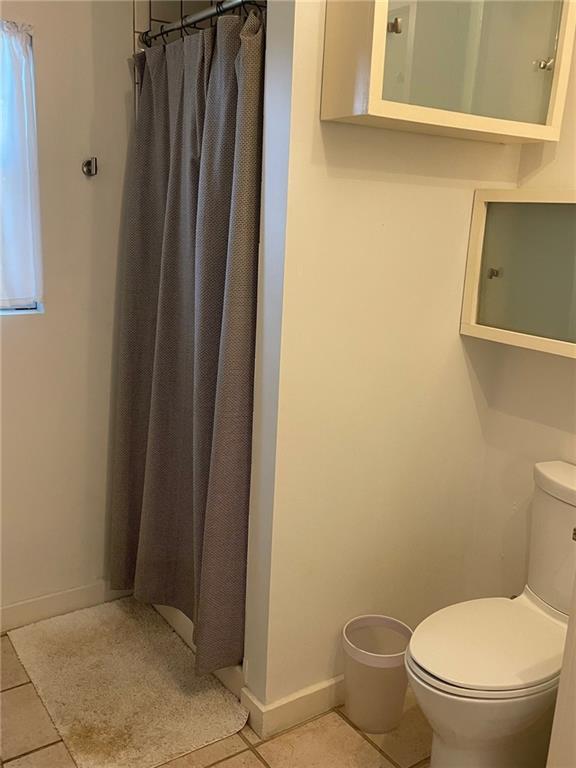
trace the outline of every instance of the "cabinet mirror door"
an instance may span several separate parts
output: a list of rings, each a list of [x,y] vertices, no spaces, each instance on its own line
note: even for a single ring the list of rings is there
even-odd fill
[[[533,203],[489,202],[487,205],[479,286],[477,324],[567,342],[576,342],[576,205],[568,203]]]
[[[556,61],[558,37],[563,3],[558,0],[391,0],[388,5],[384,74],[382,95],[385,100],[529,123],[546,124]]]

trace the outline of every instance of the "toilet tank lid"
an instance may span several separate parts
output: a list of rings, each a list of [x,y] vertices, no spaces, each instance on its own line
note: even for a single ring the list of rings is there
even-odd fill
[[[536,464],[534,470],[534,477],[536,485],[549,494],[571,505],[576,506],[576,466],[562,461],[550,461]]]

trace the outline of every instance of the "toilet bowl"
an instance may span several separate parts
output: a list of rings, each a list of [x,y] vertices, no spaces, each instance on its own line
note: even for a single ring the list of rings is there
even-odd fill
[[[432,768],[544,768],[557,690],[568,617],[545,606],[527,588],[521,597],[514,600],[499,598],[472,601],[455,605],[438,612],[422,623],[416,631],[419,635],[406,653],[406,669],[415,695],[433,730]]]
[[[576,567],[576,467],[558,461],[535,465],[536,488],[533,501],[528,583],[518,598],[485,598],[452,605],[431,615],[416,628],[406,653],[405,661],[408,677],[417,700],[433,731],[431,768],[545,768],[568,619],[568,608]]]

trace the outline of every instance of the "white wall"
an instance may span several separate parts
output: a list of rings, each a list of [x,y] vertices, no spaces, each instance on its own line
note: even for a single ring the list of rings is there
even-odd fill
[[[129,117],[133,102],[128,59],[132,50],[132,2],[3,2],[2,17],[33,23],[36,63],[46,314],[2,318],[2,434],[3,440],[2,539],[2,603],[7,624],[72,605],[103,599],[106,539],[106,476],[113,309],[121,195]],[[97,155],[100,168],[98,176],[89,180],[80,173],[83,159]],[[46,597],[72,589],[79,589],[70,599]]]
[[[574,728],[574,722],[576,718],[576,581],[573,590],[569,622],[562,668],[548,758],[547,768],[567,768],[576,764],[576,732]]]
[[[296,3],[291,100],[291,123],[278,416],[271,521],[271,567],[267,591],[252,578],[248,593],[268,602],[257,623],[252,597],[247,605],[251,639],[246,655],[246,683],[263,704],[271,706],[311,685],[328,681],[340,672],[339,631],[348,617],[365,612],[385,612],[414,624],[438,607],[496,587],[476,575],[470,562],[480,544],[481,573],[501,572],[502,548],[482,539],[477,500],[482,483],[491,409],[499,407],[499,387],[492,384],[492,372],[505,379],[505,370],[489,344],[464,345],[458,331],[469,222],[474,188],[516,184],[521,149],[319,122],[324,6],[319,2]],[[511,542],[509,565],[497,585],[507,594],[522,585],[525,549]],[[261,580],[267,548],[252,546],[251,567]],[[263,265],[278,257],[263,250]],[[256,449],[254,457],[257,474],[261,459]]]
[[[538,419],[534,419],[532,438],[529,444],[532,450],[536,451],[536,444],[542,443],[550,458],[563,458],[576,464],[576,365],[567,361],[553,373],[542,356],[535,353],[533,363],[534,367],[538,366],[540,386],[532,385],[533,393],[532,400],[539,403]],[[567,108],[561,140],[557,146],[540,146],[528,147],[523,150],[520,167],[521,183],[526,186],[557,188],[576,188],[576,53],[573,62]],[[576,582],[574,586],[570,624],[567,639],[548,762],[549,768],[562,768],[576,763],[576,736],[574,728],[576,717]],[[542,383],[543,370],[548,370],[548,380]],[[558,405],[557,400],[559,392],[561,396]]]
[[[286,226],[290,145],[294,4],[290,2],[279,2],[268,8],[264,100],[263,173],[258,301],[254,402],[253,447],[247,575],[248,583],[246,613],[244,674],[252,691],[262,698],[266,689],[272,548],[274,496],[281,345],[284,260],[286,245]]]
[[[469,575],[471,588],[474,594],[500,594],[521,589],[525,579],[530,500],[533,486],[533,464],[538,461],[558,459],[576,463],[576,364],[570,359],[494,344],[487,344],[487,361],[478,359],[477,344],[465,342],[472,369],[481,380],[489,407],[484,424],[486,447],[485,470],[478,499],[477,525],[474,536],[474,556]],[[519,171],[519,186],[541,189],[576,189],[576,59],[573,64],[560,143],[526,145],[522,149]],[[499,553],[500,559],[487,568],[484,557],[487,550]]]

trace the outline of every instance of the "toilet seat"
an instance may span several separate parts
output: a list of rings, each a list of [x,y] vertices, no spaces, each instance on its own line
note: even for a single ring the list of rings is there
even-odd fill
[[[405,656],[405,663],[411,673],[422,683],[433,689],[451,696],[470,699],[505,700],[530,697],[558,687],[560,675],[537,685],[524,688],[492,690],[470,689],[452,685],[432,675],[418,665],[411,656],[408,649]]]
[[[556,612],[547,610],[526,591],[518,599],[492,598],[475,600],[450,606],[437,612],[422,622],[415,631],[406,654],[406,662],[411,672],[428,685],[451,695],[493,699],[529,696],[557,686],[561,665],[567,624]]]

